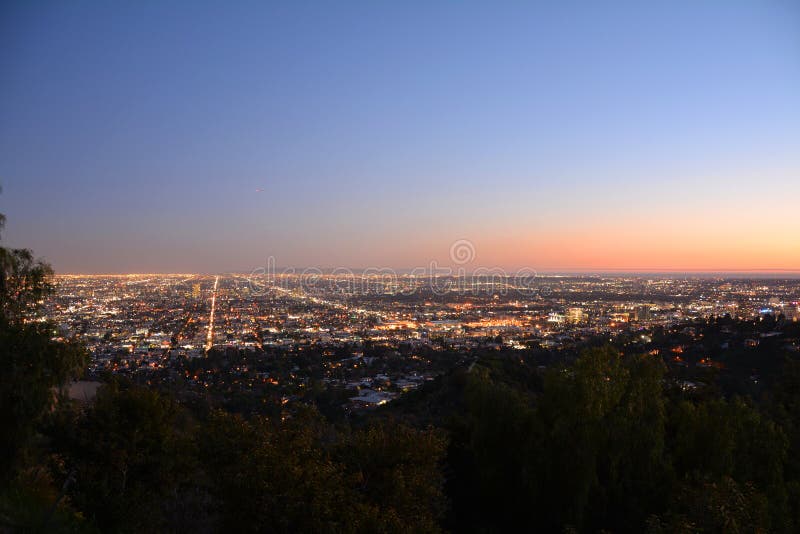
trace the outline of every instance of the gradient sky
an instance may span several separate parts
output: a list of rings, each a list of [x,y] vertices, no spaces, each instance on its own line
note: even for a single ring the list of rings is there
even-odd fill
[[[415,267],[436,260],[446,264],[452,241],[471,239],[478,256],[469,266],[528,267],[539,270],[677,270],[800,269],[800,3],[795,0],[620,2],[225,2],[76,2],[2,2],[0,14],[0,209],[9,219],[2,237],[6,246],[26,246],[53,263],[58,272],[213,272],[254,269],[272,255],[281,266]]]

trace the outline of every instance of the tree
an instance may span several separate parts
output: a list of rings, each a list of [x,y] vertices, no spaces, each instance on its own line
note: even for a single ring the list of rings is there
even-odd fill
[[[441,468],[447,443],[443,433],[434,429],[418,430],[391,420],[385,420],[355,432],[343,440],[334,452],[334,457],[344,464],[348,482],[355,490],[357,500],[366,504],[371,513],[371,524],[365,524],[366,531],[415,532],[437,532],[445,510],[444,478]]]
[[[47,453],[40,447],[35,447],[33,439],[43,420],[52,410],[69,380],[78,376],[85,367],[87,356],[85,349],[76,341],[56,339],[54,327],[41,316],[41,303],[52,291],[50,266],[34,258],[30,250],[0,248],[0,488],[0,523],[18,528],[47,528],[52,531],[77,529],[81,523],[78,516],[61,501],[63,496],[38,457]],[[0,213],[0,231],[6,218]]]
[[[242,532],[334,532],[343,530],[344,525],[357,525],[359,517],[349,511],[360,504],[348,490],[341,465],[336,463],[319,444],[325,428],[316,416],[309,414],[284,422],[256,418],[250,421],[224,412],[215,412],[203,432],[201,446],[202,460],[210,478],[214,494],[220,505],[220,527],[223,531]]]
[[[625,359],[612,347],[586,350],[572,368],[551,371],[546,380],[544,393],[537,404],[541,433],[543,485],[539,491],[546,503],[544,512],[549,515],[554,526],[569,524],[579,528],[596,529],[631,530],[645,519],[645,510],[658,509],[669,473],[665,456],[665,421],[664,400],[661,382],[665,370],[661,360],[646,356],[636,356]]]
[[[766,497],[750,483],[741,484],[729,477],[724,477],[717,481],[712,481],[703,479],[682,484],[677,492],[670,512],[663,517],[655,516],[648,517],[646,532],[650,534],[665,534],[679,532],[694,532],[727,534],[764,533],[769,532],[768,505]]]
[[[37,425],[45,414],[49,413],[57,398],[58,390],[83,370],[87,360],[87,353],[79,343],[57,339],[54,326],[42,319],[40,302],[54,290],[51,282],[52,270],[45,262],[35,260],[31,251],[24,249],[9,249],[0,247],[0,370],[0,463],[0,481],[6,482],[13,474]],[[0,221],[1,228],[4,217]]]
[[[455,426],[450,459],[454,513],[470,519],[454,518],[454,530],[474,529],[505,530],[528,524],[547,530],[562,530],[565,526],[588,531],[607,529],[631,531],[641,528],[647,515],[662,508],[671,478],[665,442],[665,400],[661,381],[666,368],[659,359],[647,356],[624,358],[612,347],[587,349],[573,366],[554,367],[545,374],[543,391],[531,390],[529,384],[520,381],[498,366],[487,368],[477,366],[469,376],[466,392],[468,418],[465,423]]]
[[[118,532],[186,529],[193,525],[203,525],[202,485],[199,481],[194,429],[188,414],[172,399],[153,390],[133,386],[123,387],[116,380],[100,388],[92,406],[55,430],[55,449],[64,460],[64,469],[73,473],[74,482],[68,493],[75,506],[104,531]]]
[[[248,532],[437,532],[444,507],[443,478],[439,465],[444,455],[445,444],[439,432],[415,430],[395,423],[384,423],[354,432],[339,431],[324,421],[314,409],[301,409],[284,420],[260,418],[249,420],[222,412],[215,412],[202,432],[202,460],[220,506],[220,528],[225,531]]]

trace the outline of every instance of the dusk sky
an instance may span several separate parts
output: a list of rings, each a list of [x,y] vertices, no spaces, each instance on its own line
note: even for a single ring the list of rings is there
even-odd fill
[[[493,266],[542,270],[800,270],[800,1],[673,1],[657,2],[461,2],[2,2],[0,15],[0,210],[9,219],[1,237],[6,246],[27,247],[51,262],[58,273],[251,271],[273,255],[278,265],[412,268],[435,260],[447,265],[451,242],[470,239],[478,255],[468,267]]]

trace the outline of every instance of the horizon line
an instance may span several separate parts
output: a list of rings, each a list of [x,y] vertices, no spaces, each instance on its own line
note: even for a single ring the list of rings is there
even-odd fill
[[[601,275],[622,274],[633,275],[637,274],[646,275],[694,274],[713,275],[738,274],[767,275],[783,274],[800,276],[800,269],[653,269],[606,268],[600,269],[546,269],[538,270],[526,267],[522,267],[505,274],[512,276],[519,272],[526,269],[532,272],[534,276],[544,275],[553,276],[576,275]],[[253,270],[226,270],[219,271],[175,272],[170,271],[150,272],[72,272],[54,273],[55,276],[152,276],[158,275],[167,276],[202,276],[255,274]],[[275,275],[302,275],[304,270],[317,269],[327,274],[336,269],[344,269],[355,274],[363,274],[366,270],[375,269],[382,271],[390,270],[403,275],[410,275],[414,268],[370,267],[360,268],[325,267],[312,266],[302,267],[290,267],[276,268]],[[484,269],[499,269],[495,267],[477,267],[469,271],[460,268],[455,272],[441,276],[450,276],[469,275]],[[299,272],[280,272],[295,268]],[[427,271],[420,276],[431,275]],[[375,275],[386,274],[377,271]]]

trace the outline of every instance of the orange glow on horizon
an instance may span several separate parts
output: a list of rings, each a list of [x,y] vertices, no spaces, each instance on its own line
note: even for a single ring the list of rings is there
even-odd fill
[[[797,239],[798,232],[787,227],[775,229],[761,228],[743,230],[738,227],[671,231],[654,229],[648,232],[641,229],[613,229],[598,227],[581,231],[565,231],[549,234],[533,234],[526,236],[505,236],[501,238],[475,240],[479,252],[475,261],[482,266],[496,265],[507,268],[527,267],[542,271],[596,270],[613,271],[800,271],[800,246]]]

